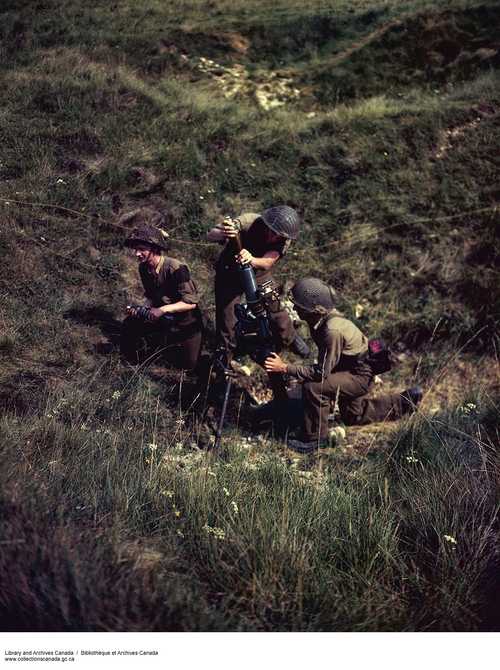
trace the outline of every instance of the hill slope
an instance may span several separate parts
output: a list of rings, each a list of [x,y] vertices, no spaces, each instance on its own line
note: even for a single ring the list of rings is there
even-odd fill
[[[34,2],[4,2],[0,10],[1,134],[0,174],[2,331],[0,335],[4,532],[8,548],[0,562],[2,586],[22,582],[23,589],[0,589],[1,620],[42,630],[196,630],[473,630],[496,628],[497,464],[499,272],[499,110],[500,11],[494,2],[295,2],[166,2],[96,1],[88,9],[76,1],[38,0]],[[201,450],[218,412],[197,411],[206,394],[189,381],[158,366],[134,371],[120,364],[115,346],[125,305],[140,294],[135,263],[124,253],[121,215],[136,207],[149,206],[166,213],[175,256],[185,256],[200,287],[211,340],[213,325],[212,263],[219,251],[203,237],[218,216],[260,209],[282,201],[299,209],[304,221],[303,233],[279,268],[285,284],[312,273],[339,288],[340,307],[368,333],[387,336],[401,357],[401,367],[383,382],[392,389],[416,380],[427,389],[421,416],[403,425],[350,430],[345,444],[313,461],[293,459],[281,444],[245,433],[243,396],[236,395],[223,457],[215,462]],[[120,595],[112,604],[105,594],[112,588]],[[35,549],[21,553],[15,539]]]

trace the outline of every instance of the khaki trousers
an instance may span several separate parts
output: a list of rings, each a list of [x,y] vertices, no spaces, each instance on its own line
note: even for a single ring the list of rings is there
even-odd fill
[[[303,387],[304,415],[304,436],[306,441],[320,440],[326,438],[328,433],[328,417],[330,413],[331,401],[338,397],[339,407],[342,420],[348,425],[363,425],[379,421],[400,419],[403,414],[403,408],[400,394],[396,393],[374,398],[367,397],[373,378],[373,373],[370,366],[364,362],[358,362],[352,371],[334,371],[321,382],[304,382]]]
[[[124,321],[122,325],[121,342],[121,355],[133,364],[141,363],[148,354],[151,348],[177,367],[191,372],[196,367],[200,353],[202,341],[202,335],[201,326],[197,323],[178,330],[172,328],[160,319],[155,322],[148,322],[135,317],[129,316]]]

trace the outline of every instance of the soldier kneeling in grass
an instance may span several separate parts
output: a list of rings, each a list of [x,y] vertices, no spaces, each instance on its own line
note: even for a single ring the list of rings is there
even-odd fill
[[[128,316],[123,322],[121,338],[121,353],[124,358],[134,364],[141,362],[141,354],[144,354],[146,341],[156,340],[159,352],[176,348],[179,354],[176,358],[177,367],[190,371],[194,370],[198,362],[202,340],[202,319],[198,304],[199,299],[196,286],[191,277],[188,266],[181,261],[167,255],[168,249],[168,234],[157,226],[163,222],[163,218],[159,213],[146,210],[135,210],[122,219],[120,223],[131,223],[137,226],[125,241],[125,246],[132,249],[135,257],[139,262],[139,273],[144,289],[145,305],[127,306]]]
[[[302,453],[309,453],[319,448],[328,446],[328,419],[332,400],[338,399],[341,418],[348,425],[362,425],[379,421],[400,419],[403,415],[413,412],[422,398],[422,388],[416,387],[410,388],[401,393],[392,393],[380,397],[368,398],[367,394],[376,374],[382,371],[378,367],[378,357],[382,352],[369,346],[369,342],[357,326],[335,309],[335,294],[332,288],[317,278],[306,278],[297,282],[291,289],[291,298],[299,317],[309,325],[311,335],[318,348],[318,361],[315,365],[305,366],[287,364],[275,353],[265,360],[265,369],[269,372],[286,373],[302,382],[304,410],[304,421],[301,439],[289,440],[288,447]]]

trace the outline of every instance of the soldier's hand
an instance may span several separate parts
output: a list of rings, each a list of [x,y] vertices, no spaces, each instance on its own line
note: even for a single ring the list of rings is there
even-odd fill
[[[229,239],[234,238],[238,235],[239,231],[239,225],[237,221],[235,221],[229,217],[225,217],[223,221],[218,227],[226,238]]]
[[[148,320],[155,321],[163,316],[164,313],[158,308],[151,307],[149,310],[148,316]]]
[[[271,353],[269,357],[265,359],[264,363],[264,367],[267,372],[276,373],[286,373],[287,369],[286,363],[275,353]]]
[[[253,255],[247,250],[246,249],[242,249],[235,257],[237,262],[241,265],[251,264],[254,259]]]

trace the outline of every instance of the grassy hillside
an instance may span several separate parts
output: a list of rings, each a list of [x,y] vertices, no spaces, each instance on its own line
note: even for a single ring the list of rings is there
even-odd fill
[[[223,0],[94,2],[87,8],[75,0],[5,0],[0,9],[0,251],[0,401],[2,428],[0,599],[1,629],[58,630],[498,630],[498,388],[499,257],[500,10],[495,2],[468,1],[316,0],[308,3]],[[367,333],[387,336],[400,356],[401,366],[384,380],[384,389],[420,382],[427,391],[420,415],[398,425],[348,430],[347,440],[318,459],[297,459],[281,444],[246,431],[244,396],[235,392],[229,430],[219,459],[204,450],[219,408],[205,409],[208,390],[158,365],[134,370],[120,364],[116,344],[125,305],[140,295],[136,264],[123,250],[122,214],[146,205],[165,212],[175,256],[185,257],[201,290],[209,330],[207,351],[213,334],[212,264],[219,250],[205,241],[205,233],[218,217],[284,202],[296,207],[304,219],[303,233],[278,270],[285,284],[312,273],[339,288],[340,306]]]

